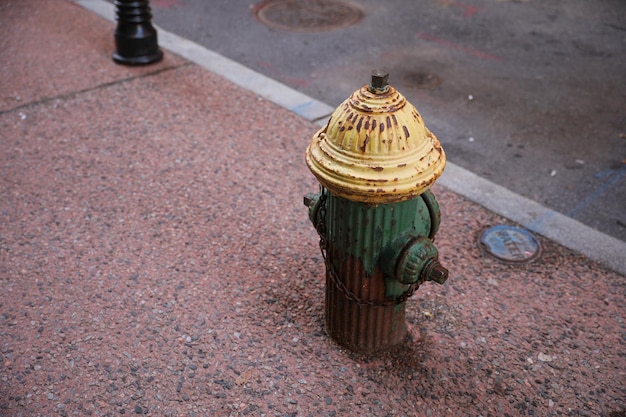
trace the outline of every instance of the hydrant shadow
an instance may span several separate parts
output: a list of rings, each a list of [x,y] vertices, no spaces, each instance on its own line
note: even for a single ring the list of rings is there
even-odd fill
[[[421,332],[414,326],[410,326],[408,334],[405,340],[400,344],[385,350],[372,353],[364,353],[347,350],[340,347],[335,342],[331,342],[346,355],[349,359],[363,366],[375,368],[379,367],[383,368],[388,372],[404,377],[426,369],[424,363],[432,354],[429,338],[426,333]]]
[[[264,277],[262,287],[258,287],[256,303],[249,306],[249,314],[262,323],[267,336],[265,343],[269,354],[266,360],[276,362],[285,371],[295,366],[301,372],[317,376],[321,387],[346,382],[346,395],[355,395],[360,398],[373,393],[401,391],[408,402],[427,402],[433,398],[442,396],[442,377],[438,369],[432,369],[434,364],[443,362],[429,334],[428,320],[416,314],[408,320],[408,335],[402,343],[386,350],[368,354],[348,350],[335,342],[328,334],[325,327],[324,299],[325,291],[325,276],[320,274],[319,265],[322,260],[317,255],[309,258],[295,255],[284,263],[281,273]],[[309,375],[308,383],[313,386],[315,379]],[[300,366],[293,365],[295,360],[300,361]]]
[[[257,290],[256,304],[250,305],[250,312],[263,322],[269,334],[284,336],[284,341],[295,344],[294,340],[309,342],[311,338],[324,336],[324,283],[323,278],[319,272],[319,265],[322,261],[321,256],[317,255],[303,258],[296,254],[282,261],[282,267],[262,277],[263,284]],[[275,338],[274,343],[278,343],[282,338]]]
[[[359,370],[360,383],[370,387],[371,391],[384,392],[401,392],[400,396],[408,402],[417,404],[422,403],[427,403],[433,399],[445,395],[442,390],[445,385],[441,379],[438,370],[432,367],[433,359],[437,354],[433,349],[431,339],[422,332],[417,332],[415,328],[411,328],[408,336],[404,342],[392,348],[371,354],[366,354],[343,350],[343,352],[347,357]],[[440,361],[435,358],[434,362]]]

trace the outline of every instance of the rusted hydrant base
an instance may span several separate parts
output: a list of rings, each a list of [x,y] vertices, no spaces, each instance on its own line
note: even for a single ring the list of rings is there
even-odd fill
[[[326,286],[327,286],[325,311],[326,329],[330,337],[340,345],[354,351],[369,354],[389,349],[402,343],[407,338],[407,328],[405,320],[405,303],[383,307],[365,306],[347,298],[345,292],[338,288],[327,273]]]

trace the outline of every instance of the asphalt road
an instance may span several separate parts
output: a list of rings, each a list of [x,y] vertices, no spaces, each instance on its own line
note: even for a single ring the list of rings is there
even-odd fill
[[[555,0],[547,3],[534,0],[473,0],[467,3],[442,0],[353,0],[363,15],[352,14],[352,10],[314,0],[304,2],[292,0],[286,8],[241,0],[150,0],[155,25],[189,39],[334,107],[367,82],[372,69],[384,69],[390,73],[390,81],[422,114],[428,127],[437,135],[451,161],[483,177],[605,233],[626,241],[626,3],[622,0]]]

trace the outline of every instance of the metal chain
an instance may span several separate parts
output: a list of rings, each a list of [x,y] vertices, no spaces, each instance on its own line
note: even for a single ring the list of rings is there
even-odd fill
[[[327,200],[327,190],[323,187],[321,187],[317,220],[316,229],[320,237],[319,244],[327,271],[333,283],[345,296],[349,300],[358,304],[373,307],[387,307],[400,304],[410,298],[419,287],[419,283],[411,284],[408,289],[404,292],[396,299],[383,302],[379,302],[364,300],[360,298],[346,287],[344,283],[339,278],[327,255],[326,226],[326,218],[327,210],[326,206]]]

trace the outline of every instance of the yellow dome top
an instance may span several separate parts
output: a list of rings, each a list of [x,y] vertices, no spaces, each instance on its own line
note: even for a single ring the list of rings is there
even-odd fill
[[[372,78],[372,85],[363,87],[355,92],[334,111],[327,125],[315,134],[306,152],[306,164],[321,184],[334,194],[349,200],[373,204],[382,204],[403,201],[416,197],[428,189],[442,173],[446,162],[445,154],[438,140],[426,127],[416,108],[386,82],[388,75],[374,71]]]

